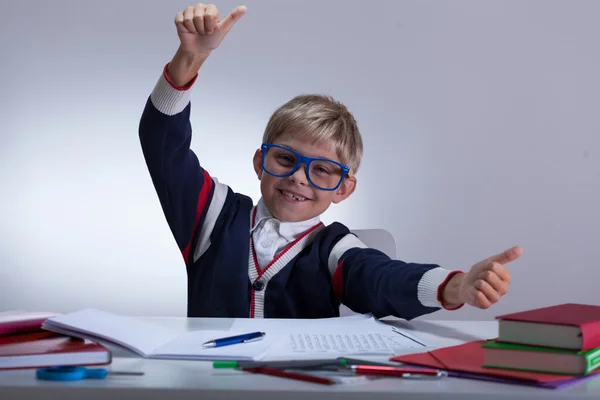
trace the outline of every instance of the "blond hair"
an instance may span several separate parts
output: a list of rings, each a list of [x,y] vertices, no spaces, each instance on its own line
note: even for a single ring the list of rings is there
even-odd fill
[[[352,168],[354,174],[359,168],[363,153],[363,142],[355,119],[346,106],[327,95],[310,94],[297,96],[281,106],[270,117],[263,136],[263,143],[273,143],[282,136],[293,135],[330,145],[339,157],[342,163]]]

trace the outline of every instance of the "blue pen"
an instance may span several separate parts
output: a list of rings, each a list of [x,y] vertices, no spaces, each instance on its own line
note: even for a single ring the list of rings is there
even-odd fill
[[[235,336],[217,339],[209,341],[203,344],[203,347],[219,347],[223,346],[249,342],[261,340],[265,336],[265,332],[254,332],[252,333],[244,334]]]

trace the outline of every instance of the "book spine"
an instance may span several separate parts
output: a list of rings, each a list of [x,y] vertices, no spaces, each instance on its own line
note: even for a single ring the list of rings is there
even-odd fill
[[[586,374],[591,372],[598,368],[600,365],[600,349],[597,349],[597,350],[589,353],[585,355],[586,361]]]

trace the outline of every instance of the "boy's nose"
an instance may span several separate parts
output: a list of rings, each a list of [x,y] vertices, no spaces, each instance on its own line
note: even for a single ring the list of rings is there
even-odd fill
[[[308,185],[308,180],[306,172],[306,166],[305,164],[301,164],[295,172],[291,175],[290,175],[289,179],[298,184],[303,185]]]

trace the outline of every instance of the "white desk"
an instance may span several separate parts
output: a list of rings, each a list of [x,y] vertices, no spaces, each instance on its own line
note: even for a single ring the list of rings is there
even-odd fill
[[[146,360],[124,350],[112,347],[114,358],[111,368],[118,370],[137,370],[145,372],[145,376],[110,376],[104,380],[86,380],[71,382],[52,382],[35,380],[34,370],[0,371],[0,399],[90,399],[166,399],[170,400],[187,399],[199,400],[237,398],[246,400],[295,399],[306,399],[309,395],[311,400],[398,399],[438,400],[445,399],[477,400],[506,399],[600,399],[600,377],[585,381],[564,389],[554,390],[455,378],[448,378],[432,381],[423,381],[392,378],[380,379],[366,383],[328,386],[267,376],[251,374],[234,370],[213,370],[211,362],[167,360]],[[477,322],[443,321],[388,321],[411,331],[414,335],[435,346],[445,346],[494,337],[497,333],[496,321]],[[228,329],[233,320],[221,319],[152,318],[151,320],[183,331],[206,329]]]

